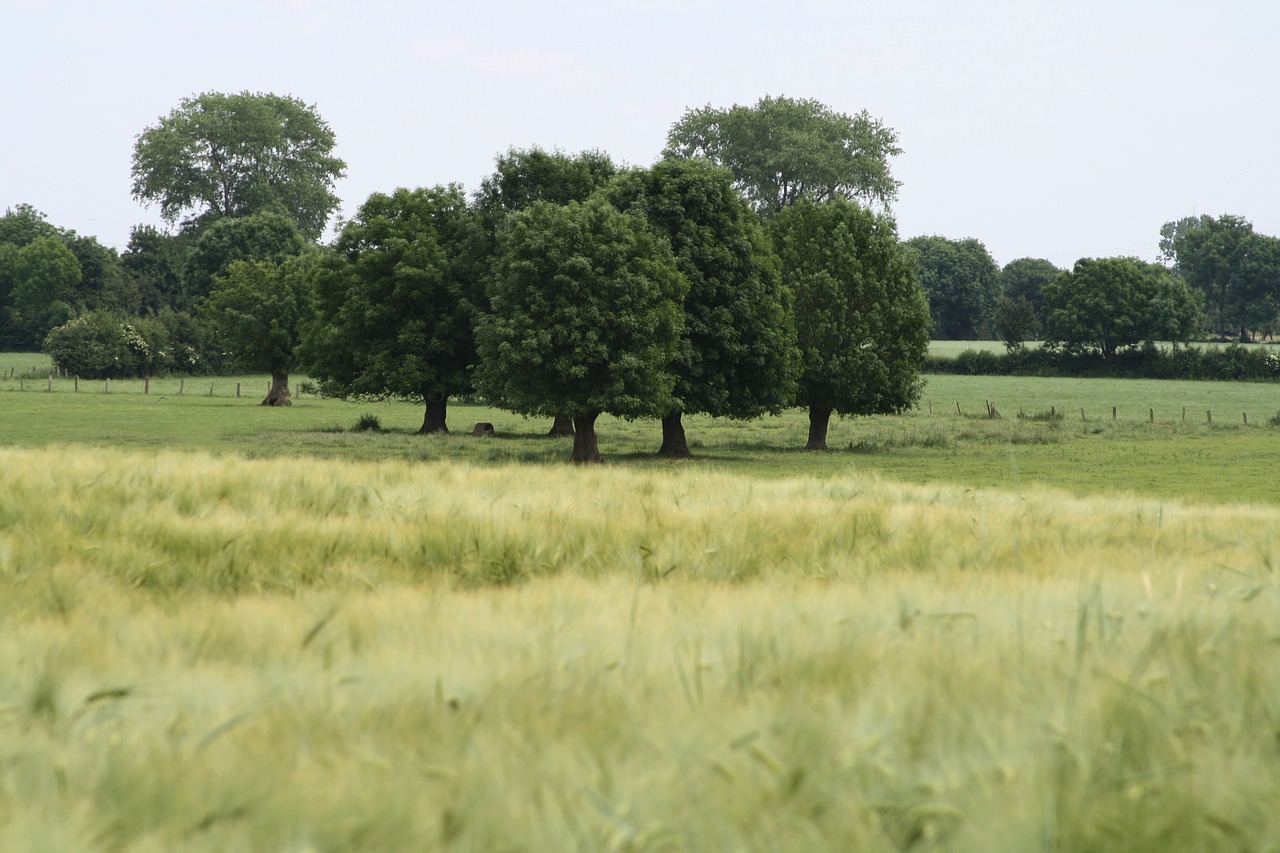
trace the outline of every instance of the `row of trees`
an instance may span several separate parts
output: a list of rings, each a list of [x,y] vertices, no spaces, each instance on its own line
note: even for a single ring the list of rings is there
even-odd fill
[[[1109,357],[1119,349],[1146,341],[1180,341],[1206,334],[1248,342],[1258,335],[1271,337],[1280,319],[1280,238],[1259,234],[1242,216],[1188,217],[1162,226],[1158,265],[1131,258],[1083,258],[1070,270],[1061,270],[1047,260],[1023,257],[1000,268],[981,243],[974,239],[955,240],[937,236],[921,236],[906,242],[916,254],[921,284],[929,298],[934,339],[957,340],[1003,339],[1012,350],[1031,338],[1077,350],[1093,350]]]
[[[866,115],[843,116],[814,101],[767,97],[752,107],[692,110],[673,126],[663,158],[649,169],[618,169],[605,154],[511,149],[470,198],[458,184],[373,194],[326,247],[315,241],[336,204],[331,185],[346,167],[331,154],[332,136],[310,107],[271,95],[212,93],[191,98],[139,136],[134,155],[134,194],[157,205],[173,234],[137,228],[124,257],[172,312],[193,317],[208,331],[216,359],[274,375],[266,404],[288,402],[287,373],[304,366],[332,393],[348,397],[412,397],[425,402],[423,432],[447,430],[447,399],[474,392],[512,411],[549,417],[575,435],[574,460],[599,460],[594,424],[600,413],[661,419],[664,455],[688,455],[681,416],[691,412],[746,419],[797,404],[811,409],[810,447],[823,448],[830,415],[899,411],[917,399],[930,319],[911,261],[887,212],[898,186],[888,172],[897,134]],[[149,370],[158,367],[155,325],[87,304],[44,338],[59,362]],[[90,346],[93,336],[112,338],[112,346]]]

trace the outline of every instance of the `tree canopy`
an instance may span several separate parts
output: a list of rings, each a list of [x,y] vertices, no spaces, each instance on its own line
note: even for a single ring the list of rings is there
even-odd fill
[[[231,364],[246,370],[263,371],[272,374],[272,384],[263,405],[286,405],[291,401],[287,376],[298,364],[297,351],[302,330],[310,320],[314,310],[314,281],[319,263],[320,249],[303,255],[295,256],[278,263],[234,261],[225,274],[215,277],[213,291],[199,313],[212,327],[216,344],[227,354]]]
[[[974,238],[955,240],[939,236],[920,236],[907,241],[906,245],[916,253],[919,281],[927,297],[933,324],[933,337],[942,340],[989,340],[994,333],[995,314],[1001,298],[1000,270],[982,243]]]
[[[479,283],[469,274],[473,268],[465,252],[475,224],[461,186],[453,185],[372,194],[334,242],[336,253],[317,277],[317,320],[308,334],[303,354],[311,372],[330,392],[349,397],[390,397],[423,399],[426,407],[422,432],[447,432],[447,398],[471,391],[474,356],[473,326]]]
[[[1165,267],[1126,257],[1078,260],[1071,271],[1063,273],[1043,290],[1047,346],[1061,345],[1071,349],[1096,351],[1111,359],[1121,349],[1146,341],[1185,341],[1193,335],[1202,318],[1203,298]]]
[[[635,169],[618,177],[606,193],[618,209],[640,213],[671,246],[677,266],[690,285],[684,301],[684,331],[673,362],[675,408],[663,413],[664,437],[661,455],[688,456],[680,414],[700,412],[719,417],[754,418],[766,412],[776,412],[792,402],[799,363],[789,297],[782,286],[777,259],[756,216],[733,186],[731,173],[704,160],[665,160],[647,169]]]
[[[838,196],[887,207],[895,200],[900,184],[891,175],[889,159],[901,153],[897,132],[863,111],[853,116],[837,112],[816,100],[765,96],[752,107],[736,105],[726,109],[709,106],[689,110],[671,128],[663,155],[676,158],[702,157],[731,170],[737,184],[757,211],[772,214],[802,198],[818,202]]]
[[[1162,228],[1161,256],[1172,261],[1177,273],[1204,295],[1210,326],[1220,332],[1237,334],[1242,338],[1247,337],[1250,329],[1271,329],[1275,323],[1277,302],[1280,302],[1280,263],[1275,246],[1276,238],[1256,233],[1252,224],[1241,216],[1225,215],[1215,218],[1204,215],[1168,223]]]
[[[345,175],[346,164],[332,154],[336,135],[314,108],[293,97],[243,91],[239,93],[208,92],[183,99],[176,108],[137,136],[132,161],[133,195],[142,202],[158,204],[163,220],[194,228],[217,219],[271,211],[286,214],[309,240],[318,239],[339,202],[334,190],[334,182]]]
[[[893,220],[838,197],[822,204],[800,203],[783,210],[773,223],[774,241],[781,258],[784,279],[794,292],[796,323],[802,366],[796,401],[810,411],[809,449],[826,449],[827,425],[832,412],[849,415],[903,412],[917,401],[924,385],[920,373],[929,343],[929,308],[916,278],[913,256],[899,241]]]
[[[476,336],[480,359],[477,374],[477,389],[494,403],[519,413],[552,416],[563,413],[575,421],[574,462],[600,461],[594,425],[599,414],[609,413],[628,418],[660,416],[674,409],[672,369],[683,325],[682,304],[688,288],[665,241],[657,238],[641,215],[622,213],[601,198],[564,205],[538,202],[506,218],[498,232],[498,250],[489,287],[490,310],[480,318]]]

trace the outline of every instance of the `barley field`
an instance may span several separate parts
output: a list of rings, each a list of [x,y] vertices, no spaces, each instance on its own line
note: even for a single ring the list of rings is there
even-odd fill
[[[1277,508],[1072,494],[1042,487],[1010,491],[898,484],[858,473],[770,478],[689,465],[648,468],[262,458],[195,450],[44,446],[0,449],[0,792],[0,849],[17,851],[680,850],[1270,850],[1280,845],[1280,700]]]

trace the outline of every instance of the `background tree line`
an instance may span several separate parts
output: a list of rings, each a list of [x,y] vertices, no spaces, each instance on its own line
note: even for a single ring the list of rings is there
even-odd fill
[[[168,230],[137,226],[123,254],[53,225],[23,205],[0,216],[0,345],[7,349],[46,348],[63,368],[88,377],[236,368],[269,372],[274,380],[264,403],[288,403],[288,372],[305,366],[333,395],[422,399],[425,432],[446,430],[448,397],[477,393],[515,411],[552,418],[554,431],[579,435],[575,456],[595,459],[594,419],[604,412],[663,421],[663,454],[686,455],[683,413],[746,418],[798,404],[811,409],[811,447],[823,447],[829,415],[905,409],[920,394],[919,368],[928,339],[1004,339],[1012,351],[1037,336],[1053,348],[1112,358],[1144,341],[1189,339],[1207,328],[1243,337],[1272,330],[1280,300],[1280,244],[1234,216],[1186,218],[1162,228],[1162,265],[1125,258],[1080,259],[1071,271],[1028,257],[999,268],[979,240],[925,236],[899,241],[890,211],[898,189],[888,161],[899,152],[896,132],[866,114],[842,115],[815,101],[766,97],[753,106],[691,109],[672,126],[661,160],[650,168],[618,168],[605,153],[510,149],[469,197],[459,184],[373,194],[327,246],[318,241],[339,203],[332,189],[347,167],[333,155],[334,134],[313,108],[293,98],[244,92],[194,95],[138,135],[132,165],[134,197],[158,206]]]

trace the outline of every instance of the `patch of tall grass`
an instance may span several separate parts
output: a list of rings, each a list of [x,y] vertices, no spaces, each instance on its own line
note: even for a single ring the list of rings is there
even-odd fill
[[[1277,509],[898,485],[859,475],[763,480],[690,467],[591,470],[244,458],[170,452],[0,449],[0,850],[1009,850],[1264,850],[1280,836],[1280,701]]]

